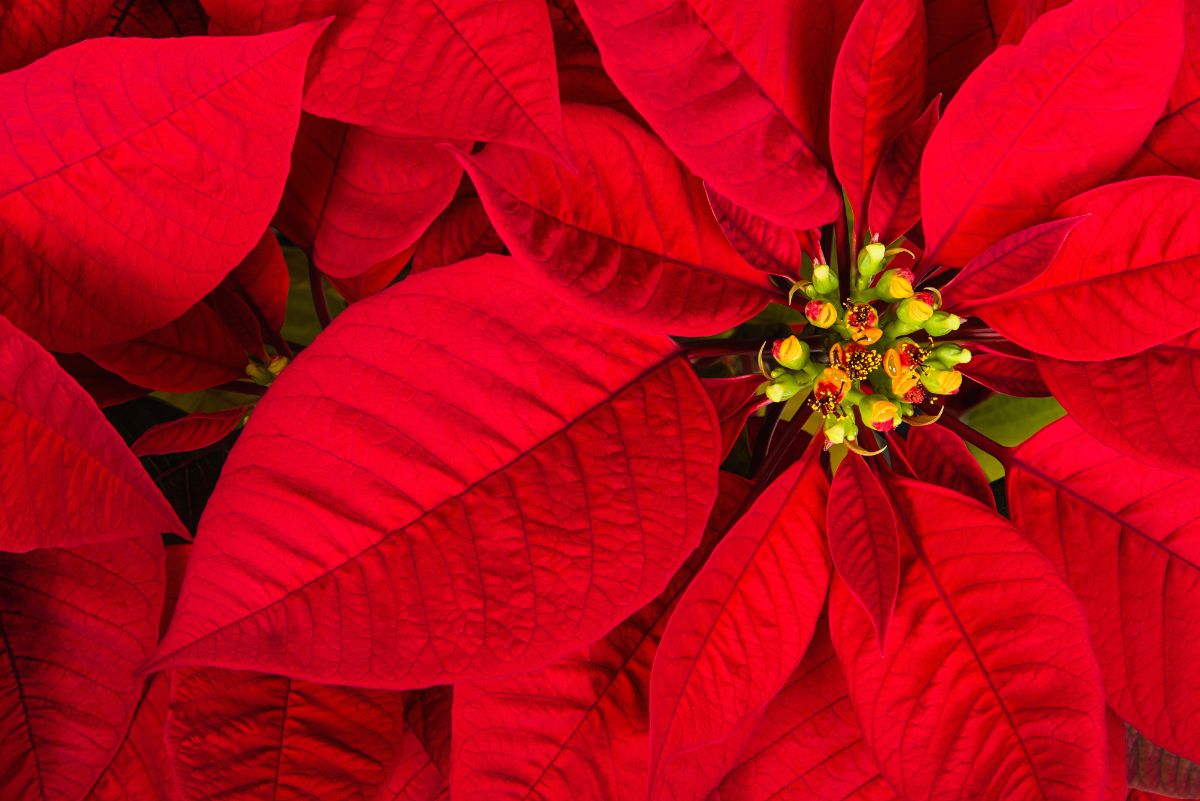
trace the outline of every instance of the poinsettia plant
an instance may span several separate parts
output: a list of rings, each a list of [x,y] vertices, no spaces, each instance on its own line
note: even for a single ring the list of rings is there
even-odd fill
[[[27,801],[258,799],[531,799],[1111,801],[1200,794],[1200,150],[1200,2],[1193,0],[206,0],[51,0],[0,6],[0,601],[0,798]]]

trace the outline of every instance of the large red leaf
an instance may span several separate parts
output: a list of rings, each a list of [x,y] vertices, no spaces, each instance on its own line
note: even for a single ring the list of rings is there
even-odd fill
[[[249,672],[212,669],[180,669],[171,675],[171,695],[166,734],[175,781],[183,801],[206,801],[213,798],[250,800],[264,798],[280,801],[311,801],[334,798],[349,801],[373,801],[402,757],[405,730],[403,693],[335,687]]]
[[[748,264],[766,273],[786,276],[794,280],[799,280],[804,255],[799,237],[792,229],[777,225],[744,209],[706,186],[706,193],[714,215],[729,242]]]
[[[327,35],[314,48],[304,98],[304,109],[313,114],[414,136],[497,141],[562,154],[562,128],[551,33],[545,0],[405,0],[205,0],[214,32],[244,34],[276,30],[303,21],[336,15]]]
[[[36,2],[23,2],[19,0],[7,0],[0,9],[0,73],[21,67],[56,49],[75,42],[108,13],[112,0],[40,0]]]
[[[1200,482],[1151,467],[1111,450],[1090,437],[1068,417],[1047,427],[1021,446],[1012,458],[1008,480],[1010,506],[1014,519],[1062,572],[1087,610],[1094,644],[1103,671],[1110,705],[1126,721],[1159,745],[1193,760],[1200,760],[1200,694],[1196,694],[1192,666],[1200,657],[1200,627],[1193,612],[1200,600]]]
[[[450,153],[433,142],[382,133],[309,115],[303,115],[292,157],[292,168],[275,223],[288,238],[308,251],[321,272],[336,278],[353,277],[408,248],[450,202],[462,176],[462,168]]]
[[[586,321],[536,287],[509,258],[488,257],[420,274],[349,308],[273,383],[232,452],[208,506],[177,613],[154,663],[253,668],[342,683],[405,688],[533,669],[598,638],[657,594],[697,542],[716,489],[719,437],[712,407],[682,353],[671,342]]]
[[[808,801],[898,801],[895,793],[885,781],[862,742],[861,730],[849,697],[843,672],[834,652],[825,622],[818,623],[812,642],[802,662],[777,696],[772,700],[737,761],[711,797],[709,801],[771,801],[784,798],[804,799]]]
[[[578,0],[578,5],[597,41],[606,69],[623,93],[676,154],[716,191],[761,216],[786,227],[808,229],[829,222],[839,211],[839,199],[819,159],[827,103],[810,95],[810,88],[822,94],[838,43],[832,19],[846,3],[770,0],[758,3],[750,17],[739,7],[707,0]]]
[[[495,231],[479,198],[473,196],[455,199],[439,217],[435,219],[418,242],[413,255],[413,273],[451,264],[490,253],[504,253],[504,244]]]
[[[922,481],[951,489],[995,509],[996,502],[987,478],[980,465],[960,438],[941,426],[925,426],[910,429],[904,445],[904,454],[916,473],[916,477]]]
[[[1005,294],[972,299],[955,307],[979,315],[1002,335],[1036,353],[1072,361],[1096,361],[1128,356],[1188,333],[1200,326],[1200,294],[1182,288],[1200,265],[1200,182],[1188,178],[1150,177],[1104,186],[1070,200],[1058,209],[1055,216],[1091,215],[1078,224],[1048,268],[1035,279]]]
[[[643,330],[684,335],[714,334],[738,324],[762,309],[773,291],[768,277],[745,264],[714,221],[702,183],[689,175],[663,144],[631,120],[611,110],[569,104],[564,109],[567,141],[579,170],[573,174],[550,158],[514,148],[493,145],[473,157],[462,157],[495,227],[516,259],[547,276],[551,284],[595,311]]]
[[[0,139],[0,277],[8,289],[0,298],[0,312],[51,349],[69,351],[129,340],[178,317],[215,286],[259,241],[281,193],[288,167],[287,158],[299,118],[299,98],[307,56],[324,23],[312,23],[263,37],[154,40],[94,39],[60,51],[24,69],[0,76],[0,105],[6,112]]]
[[[831,486],[827,508],[826,531],[833,565],[850,590],[868,614],[875,629],[882,649],[896,600],[899,578],[899,551],[897,522],[890,501],[870,468],[859,455],[850,452],[840,464]]]
[[[943,302],[952,307],[956,304],[989,298],[1020,287],[1038,277],[1047,269],[1058,254],[1071,231],[1082,221],[1083,217],[1074,217],[1049,222],[1018,231],[993,245],[972,259],[942,290]]]
[[[653,666],[650,687],[650,799],[705,799],[732,766],[765,709],[803,658],[825,600],[831,569],[823,538],[824,508],[827,486],[817,450],[812,448],[805,458],[774,481],[722,540],[682,596],[665,629]]]
[[[0,317],[0,465],[0,551],[26,551],[34,548],[70,546],[146,534],[182,533],[186,530],[131,452],[86,393],[59,366],[47,352]]]
[[[83,801],[173,801],[177,798],[164,738],[167,709],[170,696],[168,674],[156,674],[148,679],[124,738],[112,759],[87,794],[83,797]]]
[[[455,800],[587,798],[591,801],[623,801],[646,786],[651,666],[670,612],[712,548],[734,521],[747,495],[750,482],[722,472],[720,493],[701,546],[694,552],[661,595],[590,647],[537,672],[455,687],[453,783]]]
[[[1200,418],[1200,395],[1190,388],[1200,386],[1200,331],[1123,359],[1092,362],[1072,362],[1039,357],[1037,363],[1049,389],[1071,416],[1097,440],[1141,462],[1169,470],[1200,473],[1200,428],[1193,422]]]
[[[190,308],[180,317],[155,330],[129,341],[89,349],[84,354],[99,365],[135,385],[168,392],[185,393],[206,389],[242,377],[248,354],[218,313],[207,303],[201,302]]]
[[[882,658],[870,620],[841,581],[835,581],[830,600],[831,631],[867,741],[884,775],[907,801],[968,798],[979,801],[1095,801],[1105,779],[1105,712],[1103,690],[1083,611],[1050,563],[1003,518],[981,504],[949,490],[899,478],[890,483],[905,541],[899,597]]]
[[[923,222],[932,261],[959,266],[1000,238],[1047,217],[1060,202],[1110,176],[1137,150],[1163,109],[1182,54],[1182,0],[1077,0],[1040,18],[1019,44],[996,51],[974,72],[951,103],[926,149],[921,172]]]
[[[882,242],[891,242],[908,232],[920,219],[920,166],[923,152],[940,119],[940,95],[931,100],[924,113],[896,136],[882,155],[871,191],[868,209],[868,220],[871,232],[878,234]]]
[[[924,101],[926,52],[926,28],[923,0],[866,0],[859,9],[841,47],[833,77],[831,99],[830,148],[835,172],[851,205],[861,219],[866,210],[867,194],[885,149],[892,139],[919,116]]]
[[[753,412],[770,402],[767,398],[756,394],[757,388],[763,384],[762,376],[755,374],[734,377],[702,379],[703,384],[711,399],[718,416],[722,439],[722,457],[727,456],[736,443],[748,418]]]
[[[1034,360],[1004,352],[980,350],[973,349],[973,357],[971,361],[958,367],[961,372],[976,383],[1000,393],[1020,397],[1046,397],[1051,395]]]
[[[26,554],[0,553],[0,765],[0,797],[14,801],[72,801],[84,797],[120,749],[144,683],[133,672],[154,646],[164,589],[164,549],[157,535],[63,549],[42,549]]]

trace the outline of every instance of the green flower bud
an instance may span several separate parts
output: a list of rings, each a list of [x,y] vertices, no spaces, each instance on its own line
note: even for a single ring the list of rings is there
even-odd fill
[[[765,395],[771,402],[778,402],[787,400],[799,393],[804,387],[802,377],[782,368],[771,371],[771,378],[765,389]]]
[[[924,323],[923,327],[930,336],[935,337],[939,337],[944,336],[956,330],[961,326],[963,319],[956,315],[941,310],[933,311],[928,320]]]
[[[783,339],[776,340],[772,349],[772,355],[776,362],[786,368],[793,370],[800,370],[809,362],[810,346],[793,335]]]
[[[838,277],[827,264],[816,264],[813,269],[812,283],[817,293],[823,295],[831,295],[839,289],[839,284]]]
[[[833,304],[823,300],[813,300],[805,305],[805,315],[808,321],[817,328],[828,329],[837,322],[838,314],[837,309]]]
[[[947,368],[951,368],[971,361],[972,355],[970,350],[954,343],[945,343],[934,348],[929,357]]]
[[[880,298],[892,302],[900,301],[913,296],[914,292],[911,282],[911,274],[908,270],[898,269],[890,269],[883,272],[876,283],[875,288]]]
[[[825,417],[823,428],[824,433],[829,442],[833,444],[841,444],[848,439],[853,440],[857,438],[857,428],[856,424],[851,416],[837,417],[830,415]]]
[[[951,395],[958,392],[964,376],[956,370],[946,369],[933,365],[927,365],[921,374],[920,379],[923,386],[931,393],[937,395]]]
[[[895,308],[896,317],[901,321],[916,326],[912,331],[924,326],[935,313],[933,308],[927,303],[915,297],[910,297],[900,301]]]
[[[245,368],[245,373],[249,377],[257,384],[261,386],[266,386],[270,385],[275,377],[275,375],[269,371],[267,367],[255,361],[250,361]]]
[[[858,272],[860,276],[869,278],[879,273],[883,268],[886,255],[886,247],[881,243],[875,242],[867,245],[859,252],[858,261]]]

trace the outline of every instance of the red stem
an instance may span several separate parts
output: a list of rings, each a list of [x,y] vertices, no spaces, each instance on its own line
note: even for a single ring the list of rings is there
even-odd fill
[[[332,321],[324,291],[323,276],[315,264],[310,259],[309,268],[309,274],[310,286],[314,307],[318,321],[322,329],[327,328]]]
[[[1004,466],[1007,472],[1012,462],[1011,449],[989,438],[965,424],[960,419],[944,413],[939,423],[960,436],[963,440],[973,445],[994,458]]]

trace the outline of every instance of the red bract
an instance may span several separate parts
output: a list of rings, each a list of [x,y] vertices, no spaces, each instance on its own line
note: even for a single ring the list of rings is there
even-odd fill
[[[1200,147],[1200,0],[102,0],[0,0],[0,800],[5,801],[642,801],[1105,801],[1195,795],[1200,771],[1200,621],[1200,392]]]

